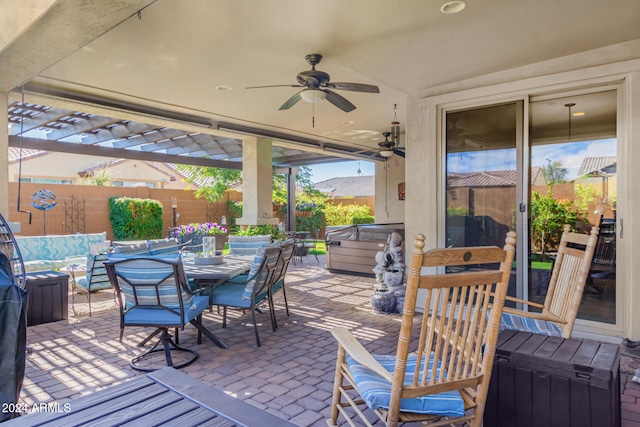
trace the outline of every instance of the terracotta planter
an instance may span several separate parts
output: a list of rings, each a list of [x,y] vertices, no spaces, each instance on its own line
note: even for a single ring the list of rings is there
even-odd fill
[[[282,204],[274,204],[272,205],[273,207],[273,211],[276,212],[280,211],[284,205]]]
[[[312,212],[313,211],[296,211],[296,216],[303,217],[307,217],[311,216]]]

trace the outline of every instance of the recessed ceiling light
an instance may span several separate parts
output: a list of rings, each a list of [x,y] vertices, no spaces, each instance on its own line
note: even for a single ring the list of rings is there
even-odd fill
[[[345,125],[349,125],[354,124],[354,121],[348,120],[346,120],[342,122]]]
[[[582,111],[580,111],[572,113],[572,116],[584,116],[586,113]]]
[[[220,85],[222,86],[216,86],[216,90],[221,91],[231,91],[232,89],[232,87],[224,85]]]
[[[442,5],[440,9],[442,13],[447,14],[453,14],[458,13],[465,9],[467,5],[466,1],[462,0],[452,0],[454,1],[449,1]]]

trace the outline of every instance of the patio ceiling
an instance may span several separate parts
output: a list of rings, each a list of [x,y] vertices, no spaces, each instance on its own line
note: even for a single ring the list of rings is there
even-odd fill
[[[464,80],[486,75],[488,84],[503,71],[520,67],[522,79],[528,77],[527,65],[621,43],[640,41],[640,2],[633,0],[606,2],[600,0],[468,1],[466,10],[450,16],[439,11],[444,1],[330,0],[323,2],[300,0],[230,2],[219,0],[195,0],[188,2],[131,0],[95,2],[87,9],[80,0],[54,1],[34,23],[10,41],[0,40],[0,90],[10,91],[10,105],[14,109],[24,87],[26,103],[66,110],[68,114],[39,124],[56,128],[35,142],[23,135],[24,147],[75,151],[119,149],[123,156],[178,156],[186,161],[239,166],[240,141],[248,135],[259,135],[274,140],[274,166],[293,166],[351,159],[382,160],[376,155],[382,132],[388,131],[397,105],[397,116],[405,129],[408,95],[455,90]],[[277,109],[301,88],[293,87],[245,89],[254,85],[296,85],[296,74],[310,69],[304,56],[313,52],[324,55],[316,69],[330,73],[332,82],[356,82],[379,86],[380,94],[336,90],[358,108],[348,114],[325,101],[314,104],[299,102],[288,110]],[[591,66],[616,60],[594,53]],[[125,17],[104,18],[128,5]],[[118,140],[93,142],[111,133],[116,134]],[[13,128],[9,143],[15,147],[19,134]],[[583,65],[566,60],[564,67],[569,70]],[[25,9],[18,0],[12,0],[16,8]],[[36,123],[43,110],[29,119]]]

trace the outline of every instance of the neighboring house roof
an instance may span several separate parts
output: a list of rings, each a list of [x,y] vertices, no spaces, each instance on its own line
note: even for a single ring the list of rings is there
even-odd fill
[[[106,163],[93,166],[84,170],[78,172],[79,177],[86,177],[91,176],[97,171],[101,170],[105,168],[111,167],[125,163],[131,161],[130,159],[116,159]],[[140,161],[149,167],[154,169],[167,176],[168,176],[170,181],[175,181],[177,180],[176,176],[169,173],[165,170],[156,166],[152,163],[147,161]]]
[[[192,183],[191,180],[195,174],[192,169],[185,170],[178,165],[173,163],[165,163],[163,164],[180,176],[181,178],[197,187],[199,187],[212,184],[214,180],[212,177],[207,177],[203,179],[195,179]]]
[[[22,148],[22,159],[24,160],[35,157],[50,154],[46,151],[36,150],[32,149],[28,149]],[[12,147],[8,147],[8,160],[9,164],[15,163],[19,161],[20,157],[20,148]]]
[[[448,173],[448,188],[477,187],[512,187],[516,185],[518,176],[516,170],[508,170],[504,171],[491,171],[481,172],[459,173]],[[542,177],[542,167],[533,167],[531,170],[531,182],[535,183],[538,179]]]
[[[613,156],[605,156],[603,157],[588,157],[583,159],[578,175],[579,176],[599,174],[605,173],[606,174],[612,174],[616,173],[617,169],[617,157]]]
[[[334,198],[347,197],[370,197],[375,195],[375,178],[372,174],[365,176],[359,176],[339,177],[333,178],[313,184],[314,188]]]

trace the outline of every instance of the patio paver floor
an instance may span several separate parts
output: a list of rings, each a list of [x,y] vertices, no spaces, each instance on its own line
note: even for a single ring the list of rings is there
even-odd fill
[[[368,306],[374,278],[328,273],[322,257],[319,265],[312,256],[304,260],[304,264],[291,265],[287,277],[287,293],[291,317],[285,315],[282,293],[276,295],[278,330],[273,333],[267,312],[257,315],[262,346],[256,347],[251,315],[240,310],[230,310],[227,328],[221,328],[222,314],[205,312],[203,324],[230,347],[224,351],[203,337],[202,345],[196,345],[196,328],[189,327],[179,333],[181,346],[198,350],[199,360],[181,371],[200,381],[300,426],[326,425],[335,369],[336,344],[330,333],[331,327],[339,325],[349,328],[371,352],[394,354],[401,315],[377,315]],[[127,380],[143,373],[131,369],[128,361],[142,350],[136,345],[151,331],[147,328],[126,327],[123,342],[118,341],[119,319],[111,291],[102,291],[92,296],[92,318],[88,314],[88,307],[82,295],[76,296],[76,315],[69,308],[69,320],[29,327],[27,340],[33,351],[27,358],[27,367],[20,400],[29,407],[35,403],[62,402]],[[623,427],[640,426],[640,386],[631,382],[629,373],[623,373],[621,379]],[[626,366],[640,367],[640,359],[626,357]]]

